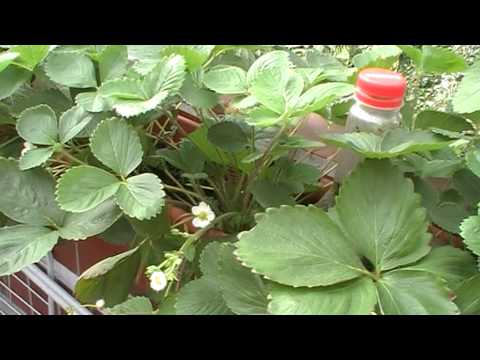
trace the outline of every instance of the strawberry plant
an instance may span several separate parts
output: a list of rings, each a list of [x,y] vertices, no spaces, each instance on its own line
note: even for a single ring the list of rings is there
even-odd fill
[[[479,314],[480,277],[476,261],[479,255],[480,151],[478,147],[479,62],[470,66],[454,52],[437,46],[381,45],[366,48],[318,46],[298,52],[285,45],[4,45],[0,54],[0,225],[0,276],[13,274],[41,260],[60,242],[87,241],[95,236],[128,249],[99,261],[79,276],[74,296],[87,307],[103,308],[106,314],[159,314],[237,315],[256,314]],[[410,92],[414,99],[427,74],[452,73],[465,74],[447,112],[429,108],[418,111],[414,100],[403,104],[401,126],[381,134],[326,132],[307,138],[300,132],[311,115],[328,125],[343,127],[351,106],[358,72],[373,67],[397,69],[406,61],[416,69]],[[342,148],[356,153],[362,161],[342,183],[332,181]],[[330,150],[327,156],[319,157],[317,153]]]

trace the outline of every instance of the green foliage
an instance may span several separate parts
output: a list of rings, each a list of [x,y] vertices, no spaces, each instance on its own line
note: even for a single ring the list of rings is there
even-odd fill
[[[53,247],[57,243],[58,237],[58,232],[39,226],[21,225],[10,227],[4,227],[0,229],[0,249],[1,253],[0,260],[0,276],[9,275],[21,270],[26,266],[40,261]]]
[[[467,67],[465,60],[460,56],[456,54],[450,49],[434,46],[426,45],[419,49],[409,45],[401,45],[399,46],[405,54],[413,60],[417,67],[417,72],[434,73],[442,73],[459,72],[464,71]]]
[[[105,309],[105,313],[108,315],[153,315],[153,308],[151,303],[149,299],[145,297],[132,297],[124,302],[114,306],[110,308]]]
[[[448,146],[451,140],[442,136],[429,131],[410,131],[400,128],[399,129],[389,130],[385,132],[383,136],[370,133],[356,133],[334,134],[329,134],[322,136],[322,140],[330,144],[351,149],[368,158],[388,158],[397,157],[401,155],[417,152],[436,150]]]
[[[453,107],[455,111],[462,114],[465,113],[472,113],[480,110],[480,61],[474,64],[466,71],[465,76],[461,82],[458,91],[455,95],[453,99]]]
[[[5,45],[0,52],[0,165],[0,276],[13,274],[45,257],[60,240],[80,241],[95,236],[126,249],[93,265],[79,278],[74,292],[80,302],[91,306],[101,299],[106,301],[105,314],[253,315],[276,314],[479,314],[479,206],[480,198],[478,63],[460,55],[457,47],[398,45],[282,46],[248,45]],[[330,133],[330,124],[345,125],[351,108],[357,73],[366,67],[381,67],[406,72],[409,88],[399,128],[379,133]],[[353,151],[360,160],[356,171],[339,182],[335,176],[336,162]],[[431,247],[430,224],[440,239],[464,240],[464,251],[450,246]],[[421,95],[425,92],[440,93],[448,96],[441,108]],[[462,82],[455,93],[445,90],[445,75]],[[144,276],[152,278],[151,289],[139,289]],[[328,121],[314,124],[313,112]]]
[[[48,76],[52,81],[65,86],[77,88],[90,88],[98,86],[97,85],[94,62],[86,55],[71,53],[53,52],[47,59],[45,69]]]
[[[368,67],[391,68],[396,61],[398,61],[398,58],[402,51],[396,46],[392,45],[383,45],[381,46],[375,46],[353,57],[352,61],[357,68],[362,69]]]
[[[425,210],[420,207],[420,199],[413,191],[413,185],[401,172],[386,161],[370,160],[363,163],[344,184],[337,199],[335,216],[327,214],[315,207],[282,207],[278,209],[270,209],[258,219],[258,223],[251,231],[240,234],[236,252],[244,264],[270,279],[283,285],[274,285],[269,310],[277,314],[329,314],[333,313],[370,314],[377,302],[381,314],[453,314],[458,312],[457,307],[449,300],[447,292],[439,278],[444,277],[454,282],[460,281],[461,277],[471,272],[457,271],[458,262],[464,262],[464,256],[455,256],[452,261],[432,253],[432,262],[425,258],[430,251]],[[414,263],[422,258],[426,259],[424,264],[410,269],[401,267]],[[302,232],[296,232],[290,224],[302,227]],[[438,267],[437,263],[452,264]],[[378,294],[378,300],[375,295],[375,287]],[[389,191],[392,186],[396,192]]]
[[[93,304],[100,299],[104,299],[107,308],[121,303],[128,298],[129,291],[136,274],[140,259],[139,247],[133,249],[115,256],[104,259],[90,268],[81,275],[75,286],[75,296],[82,302],[88,304]]]

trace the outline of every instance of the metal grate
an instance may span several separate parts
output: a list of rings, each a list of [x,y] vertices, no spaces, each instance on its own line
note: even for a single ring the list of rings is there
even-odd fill
[[[90,311],[84,307],[70,294],[78,276],[72,272],[57,261],[50,254],[38,264],[29,266],[18,273],[0,278],[0,315],[64,315],[70,313],[74,313],[78,315],[93,315]]]

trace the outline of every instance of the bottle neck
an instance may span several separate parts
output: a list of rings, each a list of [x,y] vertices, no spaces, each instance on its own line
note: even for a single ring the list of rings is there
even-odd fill
[[[367,111],[371,113],[386,114],[386,113],[391,114],[397,114],[400,112],[402,106],[393,108],[382,108],[373,106],[369,104],[365,104],[365,103],[357,99],[356,98],[357,106],[358,106],[362,108],[362,110]]]

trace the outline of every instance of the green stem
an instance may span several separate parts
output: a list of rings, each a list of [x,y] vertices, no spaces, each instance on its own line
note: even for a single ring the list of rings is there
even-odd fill
[[[179,251],[184,252],[189,246],[193,244],[203,236],[217,224],[227,218],[233,215],[237,214],[237,212],[230,212],[222,215],[213,220],[209,225],[204,228],[203,228],[198,231],[185,242],[181,247]]]
[[[242,175],[236,188],[232,202],[234,204],[236,203],[239,197],[242,192],[243,188],[243,186],[247,178],[247,174],[246,173],[242,173]]]
[[[203,189],[201,187],[195,179],[191,179],[191,184],[194,190],[198,192],[198,194],[202,201],[208,203],[207,196]]]
[[[89,165],[85,162],[72,155],[66,151],[64,150],[62,150],[61,153],[63,155],[69,159],[78,163],[82,165],[84,165],[88,166]]]
[[[172,191],[173,190],[180,191],[177,189],[179,189],[185,193],[185,194],[192,203],[195,203],[195,201],[192,196],[196,196],[198,195],[185,189],[185,187],[171,174],[169,170],[166,167],[163,169],[165,173],[178,187],[178,188],[171,186],[170,186]],[[191,195],[194,194],[196,195]]]
[[[168,190],[179,192],[184,194],[187,196],[191,199],[193,203],[196,203],[194,199],[189,197],[191,196],[195,197],[201,200],[203,200],[203,198],[199,195],[193,192],[177,187],[165,184],[163,184],[164,188]]]
[[[226,196],[216,184],[210,178],[206,178],[207,181],[212,187],[222,203],[222,205],[226,207],[227,205]]]
[[[279,141],[285,132],[288,127],[288,123],[284,123],[280,129],[277,133],[273,138],[268,147],[261,158],[258,165],[255,169],[253,173],[249,178],[247,183],[244,190],[248,190],[261,172],[262,172],[266,164],[269,162],[269,158],[271,154],[276,147]],[[247,208],[248,204],[251,199],[251,194],[246,194],[243,204],[242,211],[242,215]],[[282,115],[283,117],[287,115]]]
[[[17,136],[13,138],[0,145],[0,149],[4,148],[5,147],[6,147],[12,143],[16,141],[21,138],[18,136]]]

